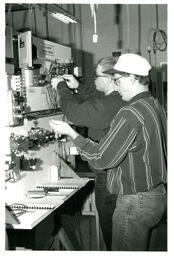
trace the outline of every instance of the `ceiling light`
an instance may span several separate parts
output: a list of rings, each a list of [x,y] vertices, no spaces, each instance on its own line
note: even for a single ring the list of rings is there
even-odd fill
[[[51,13],[50,11],[50,15],[56,19],[57,19],[67,24],[72,23],[77,23],[77,22],[73,17],[72,19],[69,15],[65,15],[63,14],[58,12],[54,13]]]
[[[45,7],[47,10],[49,15],[58,20],[65,23],[65,24],[74,23],[80,23],[80,20],[75,16],[65,9],[60,6],[61,5],[55,4],[37,4],[37,7],[41,9],[41,10],[45,12]]]

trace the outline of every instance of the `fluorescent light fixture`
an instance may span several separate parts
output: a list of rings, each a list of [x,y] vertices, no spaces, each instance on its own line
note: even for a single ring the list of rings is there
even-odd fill
[[[37,4],[37,8],[38,7],[45,12],[45,8],[47,7],[48,14],[54,18],[66,24],[73,23],[80,23],[80,20],[68,11],[65,9],[56,4]]]
[[[56,19],[60,20],[61,21],[66,24],[73,23],[77,23],[77,21],[76,20],[72,18],[67,15],[62,14],[62,13],[57,12],[55,13],[51,13],[50,11],[50,15]]]

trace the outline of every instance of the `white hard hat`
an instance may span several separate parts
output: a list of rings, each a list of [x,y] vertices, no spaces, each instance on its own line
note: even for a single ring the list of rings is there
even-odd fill
[[[148,76],[151,66],[147,60],[143,57],[137,54],[131,53],[127,53],[123,54],[119,57],[117,62],[113,67],[113,68],[102,73],[112,74],[122,72],[138,75],[143,76]]]

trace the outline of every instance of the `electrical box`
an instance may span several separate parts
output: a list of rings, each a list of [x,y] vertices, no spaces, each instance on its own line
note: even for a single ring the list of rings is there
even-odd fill
[[[73,73],[74,67],[71,54],[71,48],[66,46],[55,43],[41,38],[33,37],[31,31],[29,31],[18,34],[17,39],[19,67],[21,71],[19,75],[15,75],[11,74],[8,78],[7,89],[8,101],[9,125],[12,126],[21,125],[24,118],[37,118],[42,116],[46,116],[60,112],[59,103],[59,96],[56,90],[51,87],[51,79],[53,76],[62,75],[65,73]],[[7,31],[7,39],[10,37],[11,46],[7,42],[7,50],[10,60],[13,56],[12,45],[12,36],[10,28]]]
[[[45,110],[58,108],[58,102],[59,98],[55,91],[49,86],[50,81],[49,80],[55,71],[59,72],[54,75],[63,74],[65,71],[65,67],[73,65],[71,57],[71,48],[66,46],[61,45],[50,41],[32,36],[31,31],[27,31],[29,32],[22,33],[18,35],[18,43],[19,61],[19,65],[22,70],[22,82],[25,89],[26,103],[26,112],[41,111]],[[66,69],[66,74],[70,71]]]
[[[9,125],[11,126],[22,125],[24,118],[31,119],[35,119],[44,116],[48,116],[54,114],[60,114],[61,110],[59,106],[59,97],[58,92],[51,87],[51,78],[59,75],[68,74],[72,74],[78,77],[82,76],[82,69],[74,64],[72,58],[71,48],[66,46],[62,45],[43,39],[32,36],[31,30],[17,35],[18,63],[19,70],[18,75],[11,75],[8,80],[7,87],[8,93]]]
[[[47,40],[38,38],[36,37],[32,37],[32,43],[35,48],[36,46],[37,52],[37,58],[41,60],[42,59],[53,61],[53,60],[58,59],[63,62],[69,62],[72,56],[71,55],[71,48],[66,46],[61,45]]]
[[[58,59],[60,63],[67,63],[71,62],[71,48],[66,46],[61,45],[47,40],[35,37],[32,36],[31,31],[27,31],[18,35],[18,44],[19,60],[19,64],[20,68],[31,68],[36,64],[40,64],[42,67],[42,72],[47,71],[48,71],[51,63],[52,62],[56,59],[57,61]]]
[[[25,68],[32,67],[32,41],[31,31],[27,31],[29,32],[22,33],[18,35],[18,45],[19,63],[19,67],[21,68]]]

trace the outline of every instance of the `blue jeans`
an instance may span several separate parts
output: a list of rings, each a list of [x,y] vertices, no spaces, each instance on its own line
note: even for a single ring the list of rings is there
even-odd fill
[[[167,203],[166,196],[166,192],[164,187],[162,184],[150,191],[146,192],[141,192],[134,195],[118,195],[117,201],[116,208],[113,215],[113,223],[112,246],[112,250],[125,251],[148,251],[148,246],[149,238],[151,229],[161,220],[166,209]]]

